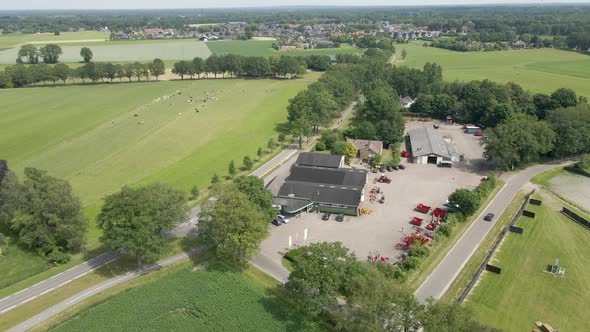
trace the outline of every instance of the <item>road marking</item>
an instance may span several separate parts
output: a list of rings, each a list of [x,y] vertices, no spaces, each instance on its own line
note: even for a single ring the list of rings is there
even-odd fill
[[[16,307],[24,304],[41,296],[45,294],[69,283],[70,282],[75,280],[115,260],[120,257],[118,254],[117,256],[105,262],[101,265],[95,267],[63,282],[42,292],[41,293],[28,298],[10,307],[0,311],[0,314],[3,314],[8,311]],[[45,282],[51,279],[45,279],[44,283]],[[6,300],[5,298],[0,301]],[[29,289],[35,286],[31,286]],[[62,274],[66,272],[65,270]]]

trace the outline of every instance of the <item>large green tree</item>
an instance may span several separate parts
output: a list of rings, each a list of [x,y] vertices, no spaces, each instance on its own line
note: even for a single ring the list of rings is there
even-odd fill
[[[350,251],[339,242],[330,243],[328,242],[321,243],[314,243],[298,249],[302,253],[294,264],[293,270],[290,274],[286,286],[299,301],[302,307],[309,312],[316,314],[326,305],[336,305],[338,297],[347,293],[347,287],[352,279],[362,271],[362,265]]]
[[[154,258],[161,253],[165,246],[164,232],[170,230],[179,222],[185,221],[187,214],[187,199],[185,193],[164,184],[153,184],[137,188],[123,187],[121,191],[110,195],[105,198],[105,202],[97,218],[97,224],[102,231],[101,241],[108,247],[124,254],[131,253],[135,255],[137,266],[142,267],[142,257]]]
[[[148,65],[149,71],[150,71],[152,75],[156,77],[156,80],[158,80],[158,77],[165,74],[165,66],[164,62],[160,59],[156,58],[149,64]]]
[[[431,300],[426,306],[424,313],[421,318],[421,323],[422,327],[425,332],[471,332],[475,331],[482,332],[500,332],[500,330],[482,325],[474,320],[473,312],[468,308],[457,303],[448,304]]]
[[[62,48],[58,45],[53,44],[49,44],[40,48],[39,51],[40,56],[43,58],[43,62],[47,64],[55,64],[59,62],[59,58],[63,53]]]
[[[39,52],[38,49],[34,45],[28,44],[22,46],[21,47],[18,52],[17,64],[18,62],[19,64],[21,60],[22,62],[22,58],[26,58],[26,62],[29,64],[36,64],[40,61],[38,60],[39,56]]]
[[[547,113],[547,120],[556,133],[556,140],[554,152],[555,156],[563,156],[574,155],[584,153],[590,153],[590,105],[586,104],[581,104],[571,107],[552,110]]]
[[[248,258],[253,255],[268,232],[269,221],[258,205],[254,202],[234,184],[216,185],[212,191],[215,198],[203,204],[200,216],[200,230],[205,238],[215,245],[216,255],[221,259],[229,263],[240,266],[245,265]]]
[[[2,187],[0,195],[0,203],[3,211],[0,218],[3,224],[8,224],[10,228],[18,237],[19,244],[37,251],[43,255],[58,251],[65,252],[74,252],[80,250],[83,244],[88,220],[82,214],[80,201],[73,195],[71,187],[68,182],[48,175],[46,171],[32,168],[25,168],[25,181],[20,185],[15,176],[10,173],[2,182]]]
[[[387,277],[374,266],[370,266],[367,271],[352,278],[348,287],[350,291],[345,303],[336,314],[339,327],[344,330],[349,331],[388,331],[403,332],[418,331],[420,326],[420,320],[423,316],[424,306],[419,303],[410,290],[406,289],[397,280]]]
[[[91,49],[87,47],[82,47],[80,52],[80,56],[82,57],[84,62],[87,63],[91,61],[93,57],[93,53]]]
[[[553,150],[556,138],[556,134],[549,124],[543,121],[538,121],[535,117],[524,114],[516,114],[494,128],[491,128],[485,131],[484,144],[485,144],[484,153],[487,159],[495,161],[498,167],[505,170],[539,160],[543,156]]]
[[[63,81],[63,82],[65,86],[66,81],[71,75],[71,70],[69,66],[65,64],[61,63],[57,64],[52,68],[56,77]]]

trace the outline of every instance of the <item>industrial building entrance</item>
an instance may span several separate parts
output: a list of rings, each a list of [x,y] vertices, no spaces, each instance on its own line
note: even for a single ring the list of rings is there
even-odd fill
[[[435,164],[436,166],[437,162],[437,156],[429,156],[427,160],[427,163],[430,164]]]

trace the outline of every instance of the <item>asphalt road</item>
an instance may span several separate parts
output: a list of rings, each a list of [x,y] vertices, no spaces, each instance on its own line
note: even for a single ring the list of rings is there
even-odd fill
[[[534,176],[547,170],[563,165],[554,163],[548,164],[536,165],[503,178],[505,185],[501,190],[471,225],[468,229],[430,275],[417,290],[415,294],[419,301],[423,303],[430,297],[437,299],[441,298],[467,262],[481,243],[500,216],[522,188]],[[484,221],[483,216],[488,213],[494,213],[495,217],[491,222]]]
[[[157,263],[147,266],[142,269],[132,272],[128,272],[122,275],[112,278],[90,288],[81,293],[77,294],[62,302],[57,304],[42,312],[11,328],[6,332],[19,332],[26,331],[32,328],[59,313],[81,302],[90,297],[115,286],[150,272],[175,263],[187,258],[206,249],[207,245],[201,245],[186,252],[157,262]]]
[[[0,299],[0,316],[6,312],[16,307],[34,299],[68,283],[89,273],[117,259],[121,256],[119,253],[113,251],[109,251],[76,266],[70,269],[38,283],[32,286],[2,299]]]

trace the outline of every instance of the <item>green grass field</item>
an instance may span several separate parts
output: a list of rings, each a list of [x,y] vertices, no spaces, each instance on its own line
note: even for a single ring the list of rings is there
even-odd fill
[[[555,197],[543,191],[543,205],[539,207],[528,205],[527,209],[537,213],[535,220],[523,216],[515,225],[524,228],[524,235],[509,233],[493,259],[493,264],[502,268],[501,275],[485,272],[465,304],[475,310],[478,321],[508,331],[531,331],[534,327],[532,322],[539,321],[548,323],[561,331],[585,331],[588,327],[586,308],[590,303],[590,288],[587,282],[590,271],[590,257],[586,254],[590,248],[590,231],[559,213],[563,204]],[[565,278],[560,278],[544,272],[549,264],[553,264],[557,257],[560,261],[560,265],[566,269]]]
[[[211,52],[205,43],[194,40],[177,40],[176,42],[144,43],[125,43],[107,42],[90,46],[93,53],[93,61],[113,61],[111,62],[124,61],[130,62],[137,61],[150,61],[156,58],[168,60],[175,60],[192,59],[195,57],[207,58]],[[80,54],[81,45],[71,45],[65,44],[61,46],[63,53],[60,57],[60,62],[73,63],[82,61]],[[17,57],[18,48],[12,48],[0,52],[0,63],[7,64],[14,64]]]
[[[234,271],[208,268],[195,271],[185,269],[148,284],[128,290],[80,313],[55,328],[54,331],[111,330],[138,331],[142,330],[243,331],[320,331],[324,330],[322,326],[295,312],[283,298],[245,274]]]
[[[465,81],[489,79],[500,83],[515,82],[533,92],[542,92],[549,93],[559,88],[564,87],[572,88],[580,95],[590,97],[590,58],[586,55],[573,52],[551,49],[533,49],[487,52],[457,52],[443,49],[422,47],[422,43],[400,44],[396,45],[398,59],[397,64],[420,68],[427,62],[435,62],[443,66],[443,76],[448,81],[460,80]],[[400,55],[402,49],[407,49],[407,58],[402,61]]]
[[[271,47],[274,41],[268,40],[251,40],[247,41],[224,41],[208,42],[207,45],[213,54],[219,54],[230,53],[239,54],[245,56],[258,56],[285,55],[295,56],[316,55],[326,55],[347,54],[362,53],[362,51],[349,45],[344,45],[339,48],[302,50],[300,51],[276,51]]]
[[[202,188],[208,183],[213,173],[225,174],[228,162],[233,159],[240,165],[244,155],[255,156],[258,146],[265,146],[268,139],[276,134],[274,126],[285,121],[287,101],[317,78],[320,74],[310,73],[305,78],[296,80],[224,80],[178,81],[152,83],[76,86],[6,90],[0,103],[0,154],[9,161],[9,166],[20,174],[25,167],[38,167],[48,170],[50,174],[70,181],[75,192],[86,206],[95,204],[106,194],[116,191],[124,185],[160,181],[166,182],[186,191],[196,184]],[[208,93],[213,99],[204,105],[201,101]],[[193,97],[198,103],[188,102],[189,96]]]
[[[7,34],[0,34],[0,49],[14,47],[18,45],[29,43],[61,43],[75,41],[83,41],[103,39],[109,38],[109,32],[87,31],[81,31],[79,32],[63,32],[57,36],[52,33],[28,34],[17,33]]]

